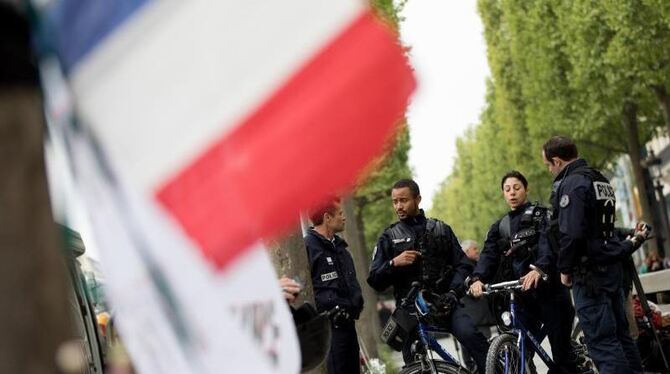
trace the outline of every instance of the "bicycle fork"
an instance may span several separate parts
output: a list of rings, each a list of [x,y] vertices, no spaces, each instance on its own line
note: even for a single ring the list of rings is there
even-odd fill
[[[525,374],[526,370],[526,355],[525,338],[522,329],[518,329],[517,338],[517,346],[519,347],[521,364],[520,367],[520,374]],[[517,327],[516,312],[515,298],[516,296],[514,292],[510,292],[510,305],[511,321],[511,325],[516,328]],[[506,365],[506,374],[509,367],[509,365]]]
[[[420,338],[419,340],[423,346],[424,351],[420,356],[421,368],[422,372],[428,372],[429,369],[431,374],[439,374],[435,365],[432,355],[431,347],[432,343],[431,338],[426,332],[420,324],[418,330]]]

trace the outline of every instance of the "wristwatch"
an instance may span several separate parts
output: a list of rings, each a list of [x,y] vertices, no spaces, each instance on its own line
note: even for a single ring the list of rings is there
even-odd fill
[[[390,261],[389,259],[389,265],[390,267],[394,267],[393,260],[392,258]]]

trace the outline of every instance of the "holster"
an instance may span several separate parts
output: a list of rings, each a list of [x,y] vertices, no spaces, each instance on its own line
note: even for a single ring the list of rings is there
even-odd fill
[[[586,295],[590,297],[595,297],[597,293],[598,289],[598,285],[595,279],[595,272],[594,268],[584,261],[576,268],[575,277],[575,282],[580,284],[584,287],[586,291]]]

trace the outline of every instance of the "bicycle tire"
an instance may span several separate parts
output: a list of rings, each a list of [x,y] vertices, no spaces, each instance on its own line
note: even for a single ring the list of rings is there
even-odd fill
[[[521,373],[521,353],[517,345],[517,336],[512,334],[502,334],[493,339],[487,354],[485,374],[491,374],[506,373],[510,374]],[[536,374],[535,366],[526,364],[526,373],[532,374]]]
[[[571,342],[573,350],[577,357],[578,370],[580,370],[580,373],[588,373],[597,374],[599,373],[595,364],[588,352],[588,347],[585,342],[585,338],[580,324],[577,322],[573,329],[572,334]]]
[[[467,374],[471,373],[466,369],[440,360],[432,360],[436,368],[438,373],[443,374]],[[404,367],[400,370],[399,374],[426,374],[431,372],[422,370],[421,362],[414,362]]]

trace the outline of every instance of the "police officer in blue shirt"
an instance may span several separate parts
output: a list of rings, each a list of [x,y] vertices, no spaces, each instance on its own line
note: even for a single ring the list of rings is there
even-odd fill
[[[419,206],[421,199],[418,185],[412,179],[402,179],[393,185],[391,197],[399,221],[385,230],[379,239],[373,255],[371,267],[367,281],[370,286],[381,293],[392,285],[397,306],[406,297],[414,281],[422,282],[424,287],[439,295],[444,302],[442,306],[451,311],[447,318],[445,326],[472,354],[482,374],[485,367],[488,344],[484,336],[479,332],[459,301],[465,292],[464,280],[471,274],[472,266],[465,256],[455,235],[448,225],[436,219],[426,218]],[[412,339],[407,339],[402,350],[405,364],[413,360],[411,349]]]
[[[332,334],[331,345],[327,360],[328,374],[339,374],[360,373],[358,337],[355,328],[355,322],[363,308],[363,299],[361,290],[356,277],[353,259],[347,248],[347,243],[336,234],[344,231],[345,219],[339,200],[333,198],[310,214],[310,219],[314,225],[308,232],[304,240],[309,259],[316,304],[318,311],[333,311],[331,328]]]
[[[500,182],[503,196],[510,208],[509,212],[490,227],[480,259],[472,274],[470,292],[473,297],[482,297],[484,283],[499,282],[523,278],[523,290],[528,291],[518,296],[517,317],[538,337],[542,324],[546,325],[553,359],[561,373],[577,373],[576,359],[571,346],[571,330],[575,312],[571,302],[568,289],[561,284],[554,265],[555,259],[543,233],[547,226],[548,209],[539,205],[528,202],[527,197],[528,182],[523,174],[514,170],[505,174]],[[547,282],[540,282],[541,275],[538,269],[549,275]],[[530,270],[532,263],[538,270]]]
[[[622,282],[622,261],[642,243],[639,235],[623,240],[616,237],[614,228],[615,212],[615,198],[614,191],[608,180],[598,171],[588,166],[585,160],[579,158],[576,144],[566,137],[556,136],[549,139],[543,146],[543,162],[555,178],[551,200],[553,209],[552,236],[558,243],[558,267],[562,283],[572,289],[576,311],[584,333],[589,353],[601,374],[620,373],[643,373],[639,352],[629,333],[628,323],[625,315]]]

